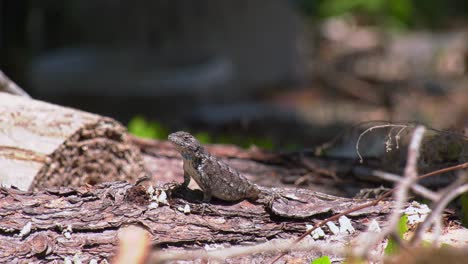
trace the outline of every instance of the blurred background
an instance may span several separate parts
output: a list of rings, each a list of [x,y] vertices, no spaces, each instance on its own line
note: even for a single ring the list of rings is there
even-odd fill
[[[450,129],[462,133],[468,125],[468,3],[463,0],[240,0],[79,1],[42,0],[37,1],[0,0],[0,69],[35,98],[113,117],[127,125],[134,134],[154,138],[165,138],[169,132],[181,129],[192,131],[203,141],[234,143],[247,147],[253,144],[270,149],[292,149],[317,146],[357,123],[372,120],[382,120],[394,122],[419,121],[439,129]],[[379,140],[379,149],[384,150],[384,142]],[[354,151],[353,141],[349,150]]]

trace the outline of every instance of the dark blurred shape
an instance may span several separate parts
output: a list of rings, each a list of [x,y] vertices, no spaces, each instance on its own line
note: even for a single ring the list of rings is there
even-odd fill
[[[255,91],[271,85],[295,82],[300,78],[300,65],[297,53],[297,34],[299,23],[298,16],[288,1],[276,0],[246,1],[217,1],[213,0],[193,1],[151,1],[147,0],[131,2],[93,1],[50,1],[28,2],[18,7],[11,0],[2,5],[2,13],[16,12],[22,14],[21,18],[10,16],[1,20],[7,30],[7,36],[21,36],[30,53],[27,62],[17,67],[28,74],[27,79],[33,96],[50,101],[74,106],[98,113],[110,114],[121,119],[128,119],[119,111],[108,110],[125,107],[132,115],[153,111],[172,111],[169,106],[188,107],[199,102],[226,101],[251,98]],[[24,34],[11,32],[12,26],[19,19],[18,30]],[[133,100],[139,100],[138,104],[126,105]],[[142,99],[161,98],[147,102]],[[15,58],[11,58],[12,64],[18,63]],[[17,44],[19,40],[5,45]]]

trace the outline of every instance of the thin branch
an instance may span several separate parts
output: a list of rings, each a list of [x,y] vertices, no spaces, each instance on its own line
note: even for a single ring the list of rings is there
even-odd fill
[[[355,254],[358,256],[366,256],[370,248],[377,243],[393,232],[397,226],[401,212],[403,209],[407,200],[408,191],[413,183],[417,180],[417,171],[416,167],[419,154],[419,150],[425,129],[423,126],[418,126],[414,131],[411,142],[408,149],[408,157],[404,173],[404,177],[395,188],[395,205],[392,213],[389,218],[387,227],[379,233],[374,233],[371,237],[367,239],[367,242],[362,244],[362,246],[355,248]]]
[[[324,143],[317,147],[316,147],[314,152],[318,155],[323,151],[328,149],[332,147],[342,138],[347,134],[352,132],[355,129],[361,126],[379,123],[383,123],[387,124],[391,122],[390,121],[384,120],[374,120],[372,121],[365,121],[357,123],[347,128],[336,135],[330,140]]]
[[[398,183],[402,181],[402,177],[398,175],[382,171],[377,170],[373,170],[365,167],[360,166],[355,168],[352,170],[358,173],[365,173],[379,178],[384,180],[393,182]],[[417,194],[425,198],[429,199],[433,201],[440,199],[439,195],[435,192],[432,191],[421,185],[415,183],[415,184],[411,185],[411,189]]]
[[[260,244],[251,246],[236,246],[228,248],[223,248],[212,250],[195,250],[191,251],[183,250],[172,250],[158,251],[154,252],[150,258],[150,263],[156,263],[168,261],[194,259],[214,259],[223,260],[230,258],[252,254],[280,251],[299,250],[313,250],[323,254],[340,255],[345,254],[345,248],[342,243],[334,242],[328,242],[308,240],[301,243],[296,243],[292,240],[277,239]]]
[[[375,129],[391,127],[393,128],[396,127],[405,128],[409,126],[407,125],[402,125],[388,124],[384,124],[386,125],[381,125],[373,126],[367,129],[359,135],[358,140],[357,138],[355,149],[356,147],[356,152],[358,156],[361,163],[363,162],[363,158],[359,150],[359,145],[361,140],[363,136],[369,132],[370,132]]]
[[[408,127],[403,127],[403,129],[402,127],[396,135],[395,134],[396,148],[399,149],[399,141],[401,136],[399,135]]]
[[[461,177],[456,181],[447,187],[441,194],[441,199],[435,203],[431,212],[426,218],[424,222],[419,225],[415,231],[414,235],[410,241],[410,244],[413,245],[417,244],[422,238],[423,233],[432,225],[436,218],[440,218],[441,219],[443,211],[452,200],[463,193],[468,191],[468,186],[466,177],[466,173],[465,175]]]
[[[413,134],[412,140],[408,150],[408,159],[405,171],[405,178],[410,178],[407,180],[401,181],[398,186],[383,194],[380,198],[361,206],[353,208],[347,211],[328,218],[320,222],[296,239],[296,243],[298,242],[318,228],[329,221],[335,220],[339,217],[374,205],[398,190],[404,189],[395,195],[396,199],[403,199],[397,203],[392,220],[393,225],[389,225],[389,230],[386,230],[387,234],[392,232],[398,222],[401,209],[402,209],[405,201],[408,190],[416,180],[422,178],[417,176],[416,166],[419,153],[419,149],[425,129],[423,126],[418,126]],[[427,177],[443,172],[463,168],[465,167],[460,165],[448,168],[445,170],[441,170],[424,175],[422,176]],[[274,263],[283,257],[287,253],[282,253],[271,262]],[[385,235],[375,238],[374,241],[382,240]],[[364,250],[360,251],[364,253]],[[375,244],[373,243],[368,245]]]
[[[384,193],[382,196],[375,200],[364,205],[353,208],[345,212],[335,215],[324,220],[318,223],[311,229],[304,233],[296,239],[296,243],[298,242],[314,231],[319,227],[325,224],[326,222],[335,220],[342,216],[365,208],[370,207],[375,205],[392,194],[396,191],[398,187],[396,187]],[[465,163],[453,166],[428,173],[417,177],[418,180],[432,176],[450,171],[463,169],[468,167],[468,163]],[[271,263],[274,263],[283,257],[287,253],[282,253]]]
[[[438,247],[439,245],[439,240],[442,233],[443,225],[443,218],[441,214],[439,217],[435,217],[434,222],[433,235],[434,233],[433,239],[433,243],[431,244],[435,247]]]
[[[441,169],[431,172],[425,174],[418,177],[418,180],[430,177],[435,175],[440,174],[451,171],[456,170],[458,170],[468,168],[468,162],[467,162],[465,163],[464,163]]]

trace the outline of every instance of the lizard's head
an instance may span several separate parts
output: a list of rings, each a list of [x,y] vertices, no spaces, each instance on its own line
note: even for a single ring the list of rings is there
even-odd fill
[[[192,154],[198,151],[202,148],[200,142],[194,137],[190,134],[186,132],[182,131],[171,133],[168,137],[169,140],[184,157],[190,156]]]

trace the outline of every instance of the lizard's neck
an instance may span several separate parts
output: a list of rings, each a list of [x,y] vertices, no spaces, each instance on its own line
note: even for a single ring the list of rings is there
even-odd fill
[[[199,172],[198,169],[202,162],[202,158],[198,152],[194,152],[190,153],[182,153],[183,159],[183,164],[184,174],[187,174],[196,181],[198,185],[202,188],[203,188],[202,177]]]
[[[184,162],[185,163],[188,165],[189,165],[194,168],[197,168],[201,161],[201,155],[203,150],[199,149],[198,151],[194,152],[181,152]]]

